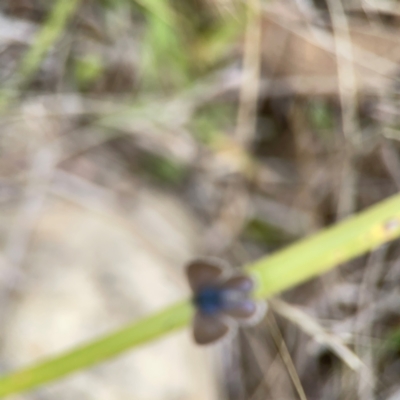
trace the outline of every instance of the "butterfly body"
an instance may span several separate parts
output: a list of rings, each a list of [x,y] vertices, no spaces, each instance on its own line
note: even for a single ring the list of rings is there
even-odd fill
[[[187,265],[187,274],[190,285],[193,291],[193,303],[196,308],[193,331],[196,343],[201,344],[206,344],[214,342],[225,335],[235,327],[235,323],[248,321],[256,314],[257,308],[256,304],[250,296],[254,286],[253,280],[248,276],[244,274],[235,274],[225,268],[218,262],[207,260],[197,260]]]
[[[223,290],[215,286],[207,286],[202,288],[198,292],[194,297],[193,301],[195,305],[199,311],[206,315],[215,315],[222,311],[224,307],[224,295]]]
[[[231,310],[246,308],[251,308],[250,303],[253,301],[249,299],[247,293],[240,290],[222,288],[215,286],[208,286],[200,289],[193,299],[193,302],[199,311],[206,315],[215,315],[219,313],[228,312]]]

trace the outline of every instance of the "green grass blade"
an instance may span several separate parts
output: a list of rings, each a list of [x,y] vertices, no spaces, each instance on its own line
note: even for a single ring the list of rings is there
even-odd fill
[[[298,242],[278,252],[267,258],[262,258],[248,267],[250,272],[254,275],[259,284],[256,297],[265,298],[319,275],[340,264],[376,248],[383,244],[400,236],[400,195],[395,195],[360,213],[319,233]]]
[[[80,0],[58,0],[54,5],[47,19],[40,30],[35,37],[32,45],[24,56],[9,86],[1,90],[0,95],[0,106],[7,106],[8,102],[13,98],[19,88],[23,85],[27,84],[32,77],[38,70],[43,60],[47,53],[64,31],[66,25],[80,3]]]
[[[192,308],[189,302],[181,302],[153,315],[127,326],[121,330],[110,335],[95,341],[52,359],[47,360],[35,366],[14,373],[0,379],[0,397],[13,393],[24,391],[64,376],[69,373],[98,363],[106,359],[113,357],[130,348],[142,344],[167,333],[180,328],[188,324],[192,312]]]
[[[400,195],[396,195],[351,218],[308,238],[304,239],[269,257],[263,258],[247,266],[249,272],[256,277],[258,283],[257,298],[265,298],[325,272],[341,263],[349,260],[400,236]],[[13,373],[0,379],[0,396],[23,391],[51,381],[83,368],[93,365],[115,356],[129,349],[159,337],[184,326],[189,322],[192,312],[191,304],[187,300],[141,320],[105,337],[65,354]]]
[[[79,4],[80,0],[58,0],[53,7],[48,18],[35,38],[34,43],[24,57],[19,68],[19,73],[23,78],[25,80],[29,79],[38,69],[43,59],[48,51],[64,31],[67,23]]]

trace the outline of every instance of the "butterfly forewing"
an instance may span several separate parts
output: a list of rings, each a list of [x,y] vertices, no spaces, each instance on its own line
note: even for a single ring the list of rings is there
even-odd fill
[[[227,334],[229,330],[229,326],[225,322],[225,321],[216,316],[211,316],[202,314],[201,312],[197,311],[194,318],[193,329],[194,339],[197,344],[203,345],[211,343],[218,340]]]
[[[201,288],[211,284],[215,284],[219,280],[222,278],[223,272],[223,268],[220,266],[207,261],[197,260],[192,262],[186,267],[186,271],[190,287],[195,292]]]

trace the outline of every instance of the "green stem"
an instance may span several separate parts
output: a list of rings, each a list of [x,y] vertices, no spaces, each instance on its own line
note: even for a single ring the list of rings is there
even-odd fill
[[[110,335],[87,344],[54,358],[44,361],[37,365],[16,372],[0,379],[0,396],[3,396],[23,391],[51,381],[66,375],[74,371],[93,365],[117,355],[132,347],[136,346],[183,327],[188,324],[191,316],[192,310],[189,302],[181,302],[139,321],[129,325],[118,331]]]
[[[248,271],[255,277],[258,283],[256,297],[262,299],[294,286],[320,274],[338,265],[377,247],[400,236],[400,195],[396,195],[330,228],[298,242],[271,256],[265,257],[247,266]],[[192,314],[192,307],[188,301],[183,301],[149,317],[143,319],[105,337],[64,354],[0,378],[0,396],[27,390],[113,357],[129,349],[162,336],[188,324]]]
[[[362,212],[316,234],[302,240],[268,257],[262,258],[248,266],[249,271],[259,283],[256,294],[256,298],[265,298],[301,283],[325,272],[330,269],[376,248],[383,244],[400,236],[400,195],[395,195]]]

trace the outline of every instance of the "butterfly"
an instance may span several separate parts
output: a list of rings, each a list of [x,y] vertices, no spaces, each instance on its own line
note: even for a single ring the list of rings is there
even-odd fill
[[[196,343],[202,345],[208,344],[216,341],[229,333],[235,332],[238,323],[253,323],[258,321],[265,311],[265,303],[263,308],[253,300],[250,296],[254,288],[254,282],[252,278],[242,273],[233,273],[218,260],[214,259],[194,260],[186,266],[186,272],[189,284],[193,292],[192,301],[196,309],[193,322],[193,336]]]

